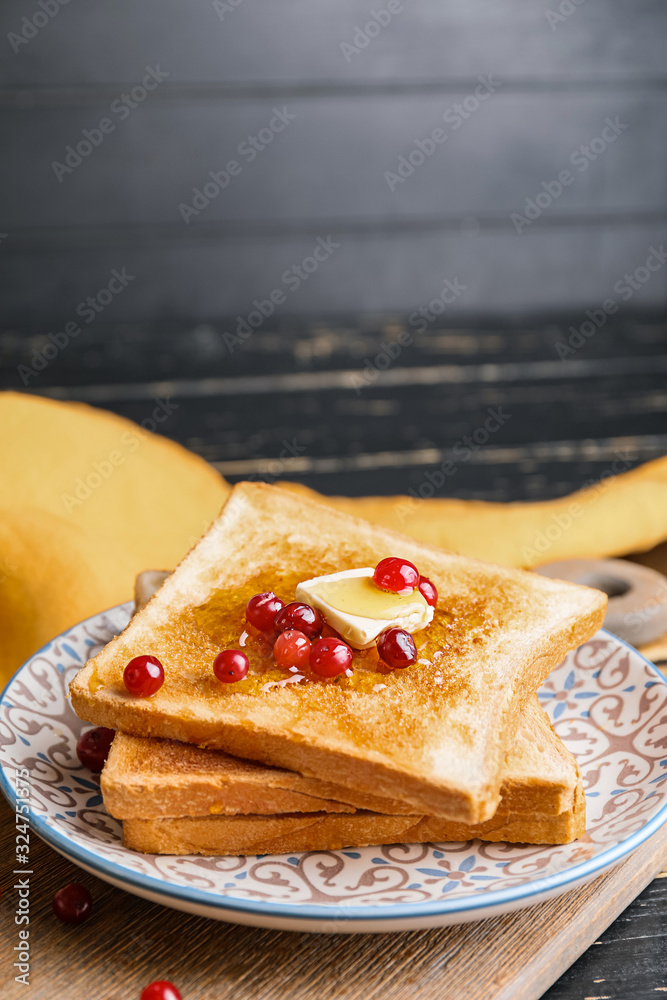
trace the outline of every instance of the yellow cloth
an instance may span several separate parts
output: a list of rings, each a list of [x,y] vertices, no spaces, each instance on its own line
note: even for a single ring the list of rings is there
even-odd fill
[[[134,576],[145,568],[173,568],[216,516],[230,488],[206,462],[180,446],[113,414],[78,404],[66,404],[31,395],[0,392],[0,680],[4,681],[33,652],[74,623],[132,597]]]
[[[144,569],[172,569],[215,518],[230,488],[207,463],[178,445],[110,413],[77,404],[66,404],[34,396],[0,392],[0,679],[5,679],[34,651],[77,621],[130,598],[135,575]],[[624,466],[622,459],[576,494],[550,502],[505,504],[408,497],[318,498],[325,503],[439,546],[509,565],[529,567],[563,558],[620,555],[648,550],[667,538],[667,461],[667,457],[615,476]],[[282,484],[299,491],[314,492],[295,484]]]
[[[496,503],[439,498],[425,499],[409,496],[349,498],[339,497],[319,499],[339,509],[437,546],[505,565],[527,568],[562,559],[624,555],[650,549],[667,538],[667,460],[667,456],[626,472],[628,462],[620,458],[576,493],[547,502]],[[305,487],[296,484],[282,483],[285,487],[318,496]]]

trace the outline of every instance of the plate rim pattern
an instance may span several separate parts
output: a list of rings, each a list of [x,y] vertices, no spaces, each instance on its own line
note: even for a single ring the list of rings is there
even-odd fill
[[[487,911],[503,907],[515,909],[522,904],[528,907],[534,898],[566,891],[616,865],[652,836],[667,820],[667,801],[643,826],[626,838],[606,848],[591,858],[576,863],[558,872],[500,890],[481,893],[468,893],[435,900],[410,903],[349,905],[339,902],[328,904],[306,903],[288,903],[244,897],[225,896],[193,886],[182,886],[153,875],[146,875],[123,867],[109,859],[101,860],[92,849],[78,844],[50,825],[45,817],[29,809],[28,816],[31,828],[37,836],[62,855],[99,875],[152,894],[182,903],[251,916],[285,920],[323,922],[342,920],[349,924],[375,922],[387,923],[451,916],[477,914],[481,920]],[[0,707],[4,704],[10,687],[31,661],[73,630],[95,621],[103,615],[112,614],[128,607],[127,601],[77,622],[35,651],[8,680],[0,694]],[[657,667],[626,641],[602,628],[596,635],[613,640],[641,659],[659,683],[667,687],[667,680]],[[15,808],[14,787],[4,767],[0,765],[0,789],[11,808]]]

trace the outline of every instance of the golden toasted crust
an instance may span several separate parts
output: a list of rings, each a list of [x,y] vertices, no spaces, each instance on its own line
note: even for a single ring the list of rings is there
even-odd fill
[[[607,597],[600,592],[443,552],[262,483],[237,485],[217,521],[130,625],[79,673],[70,687],[73,706],[81,718],[140,736],[160,736],[224,750],[358,791],[408,802],[412,811],[474,823],[489,819],[497,807],[506,748],[516,729],[521,707],[567,651],[593,635],[603,621]],[[379,690],[355,689],[359,670],[349,682],[296,684],[264,690],[251,675],[239,685],[220,685],[209,670],[227,609],[257,580],[303,579],[329,571],[373,564],[389,554],[407,557],[438,586],[441,610],[452,609],[453,633],[458,635],[440,660],[383,675]],[[127,661],[141,652],[157,655],[165,666],[165,684],[151,699],[134,698],[125,689],[121,677]]]
[[[292,772],[230,757],[222,751],[206,750],[187,744],[156,738],[143,738],[117,733],[102,774],[101,785],[106,810],[118,819],[200,816],[208,814],[271,814],[307,812],[354,812],[355,808],[390,815],[406,815],[406,803],[353,791]],[[571,810],[579,776],[576,761],[554,733],[536,698],[532,698],[524,709],[505,764],[499,809],[524,816],[540,815],[551,816]]]
[[[443,843],[464,841],[475,838],[496,842],[550,844],[567,844],[585,833],[585,797],[579,782],[572,808],[556,816],[519,816],[499,809],[493,819],[478,825],[467,825],[432,817],[402,816],[384,816],[366,812],[344,815],[322,813],[298,815],[268,816],[199,817],[125,820],[123,824],[123,843],[128,848],[152,854],[195,854],[214,855],[237,854],[278,854],[291,852],[333,850],[344,848],[397,843]]]
[[[329,812],[355,812],[354,806],[309,794],[306,790],[311,779],[230,756],[221,751],[206,750],[184,743],[156,738],[140,738],[117,733],[101,777],[101,787],[106,810],[118,819],[193,816],[209,814],[263,814]]]
[[[530,816],[534,815],[555,816],[572,809],[580,775],[576,760],[555,733],[545,712],[541,708],[534,696],[526,705],[520,718],[518,727],[507,754],[503,775],[501,807],[518,816]]]

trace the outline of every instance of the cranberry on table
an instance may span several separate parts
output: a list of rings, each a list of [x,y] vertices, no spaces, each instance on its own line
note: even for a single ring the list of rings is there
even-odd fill
[[[299,602],[292,602],[284,607],[275,617],[275,631],[282,632],[289,630],[301,631],[307,638],[312,639],[320,635],[324,624],[321,614],[316,609],[305,603]]]
[[[164,672],[162,664],[154,655],[140,655],[132,659],[124,669],[124,682],[128,692],[141,697],[149,697],[156,693],[164,683]]]
[[[99,727],[83,732],[78,741],[76,749],[77,755],[81,763],[95,774],[102,771],[110,750],[115,734],[115,730],[105,727]]]
[[[353,658],[353,652],[349,645],[340,639],[329,637],[320,639],[313,644],[310,652],[309,661],[311,669],[322,677],[333,677],[341,674],[351,667]]]
[[[301,669],[308,666],[311,647],[311,642],[304,633],[296,630],[289,629],[279,634],[273,647],[274,657],[278,665],[284,668],[295,667]]]
[[[278,612],[285,607],[285,603],[272,592],[266,592],[252,596],[246,607],[246,620],[257,629],[264,632],[270,632],[274,630],[274,620]]]
[[[79,924],[91,917],[93,902],[91,894],[85,886],[77,883],[71,883],[56,892],[53,899],[52,906],[55,916],[64,923],[73,924]]]
[[[227,649],[219,653],[216,657],[213,664],[213,670],[217,679],[224,683],[235,683],[245,678],[248,672],[249,662],[247,657],[243,652],[231,649]]]
[[[400,596],[406,596],[412,593],[418,585],[420,577],[416,567],[409,561],[396,557],[387,557],[378,563],[374,572],[373,581],[380,589],[398,594]]]
[[[415,644],[411,634],[402,629],[395,627],[387,630],[379,637],[377,645],[379,655],[382,661],[393,669],[404,668],[415,663],[417,659],[417,653]]]
[[[140,1000],[182,1000],[181,995],[177,988],[171,983],[167,981],[155,981],[147,986],[142,992]]]
[[[420,577],[418,586],[420,592],[430,607],[435,607],[437,604],[438,594],[435,585],[428,579],[424,577]]]

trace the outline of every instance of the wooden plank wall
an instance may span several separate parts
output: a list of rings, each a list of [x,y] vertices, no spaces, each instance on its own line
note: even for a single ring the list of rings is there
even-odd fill
[[[0,336],[2,385],[92,401],[143,420],[155,395],[168,393],[182,402],[162,430],[202,452],[231,477],[258,473],[296,433],[306,451],[284,474],[327,490],[388,492],[409,489],[499,402],[518,415],[470,461],[444,492],[500,498],[559,494],[606,468],[620,446],[631,447],[634,463],[665,452],[665,266],[658,269],[625,300],[612,288],[666,238],[667,6],[659,0],[536,0],[395,0],[361,5],[353,0],[115,0],[70,0],[50,15],[20,0],[5,0],[0,13],[1,72],[0,273],[4,331]],[[25,380],[17,370],[77,316],[77,304],[106,287],[114,268],[133,277],[46,368]],[[563,363],[556,347],[611,295],[620,306],[601,331]],[[357,392],[349,382],[403,328],[415,338],[389,371]],[[276,288],[283,297],[253,336],[236,349],[225,336]],[[232,159],[240,165],[228,184],[184,220],[182,207]],[[425,329],[407,317],[439,297],[446,279],[459,290]],[[318,245],[318,238],[331,248],[303,280],[286,279]],[[518,233],[511,217],[541,193],[541,213]],[[416,149],[439,127],[446,136],[420,163]],[[78,163],[65,152],[86,137],[98,140]],[[247,377],[296,374],[305,380],[254,384]],[[555,197],[557,175],[568,168],[573,180]],[[441,375],[425,386],[422,373],[437,367]],[[331,376],[320,387],[308,376],[314,372]],[[249,153],[252,134],[266,147]]]

